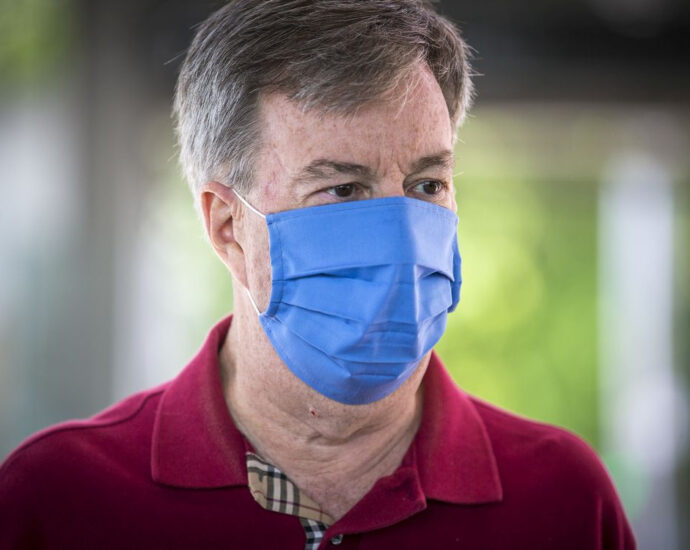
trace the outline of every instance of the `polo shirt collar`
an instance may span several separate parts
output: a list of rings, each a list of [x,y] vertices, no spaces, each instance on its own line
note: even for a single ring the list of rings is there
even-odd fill
[[[191,488],[208,488],[248,484],[245,453],[251,447],[233,423],[223,393],[218,355],[231,322],[231,316],[224,319],[212,329],[198,354],[163,393],[154,424],[151,459],[153,481],[173,486]],[[496,502],[502,499],[501,483],[491,444],[485,426],[470,398],[455,385],[434,352],[424,378],[424,406],[420,428],[399,470],[414,474],[415,484],[427,499],[466,504]]]
[[[190,488],[209,488],[247,484],[245,455],[246,441],[234,424],[224,397],[218,356],[233,317],[229,316],[213,327],[199,352],[186,367],[170,384],[163,393],[155,420],[152,440],[151,467],[154,481],[172,486]]]
[[[503,494],[497,464],[486,428],[470,397],[456,385],[434,351],[424,378],[424,403],[421,424],[414,441],[413,447],[420,484],[426,498],[461,504],[475,504],[501,501]]]

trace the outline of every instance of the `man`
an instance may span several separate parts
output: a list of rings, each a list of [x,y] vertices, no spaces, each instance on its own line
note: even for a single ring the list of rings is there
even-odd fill
[[[197,357],[172,382],[134,396],[88,420],[66,423],[33,436],[8,458],[0,471],[0,547],[5,548],[394,548],[398,549],[453,548],[635,548],[632,533],[609,477],[593,452],[580,439],[559,429],[521,419],[467,396],[455,386],[432,350],[459,298],[460,272],[452,175],[455,131],[468,109],[472,92],[465,44],[450,24],[419,0],[234,0],[214,14],[199,29],[180,73],[175,104],[182,160],[211,245],[231,273],[236,291],[234,314],[214,327]]]

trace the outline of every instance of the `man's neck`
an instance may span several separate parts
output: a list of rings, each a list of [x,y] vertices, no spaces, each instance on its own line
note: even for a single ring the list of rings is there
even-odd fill
[[[365,495],[378,479],[390,474],[398,467],[411,443],[421,420],[422,398],[420,383],[428,361],[428,356],[411,377],[390,396],[369,405],[348,406],[330,400],[312,390],[295,377],[270,349],[261,353],[263,347],[259,341],[253,346],[239,346],[237,342],[246,342],[241,325],[234,320],[220,354],[225,394],[231,414],[237,426],[248,439],[259,455],[279,468],[303,491],[323,507],[327,513],[337,520]]]

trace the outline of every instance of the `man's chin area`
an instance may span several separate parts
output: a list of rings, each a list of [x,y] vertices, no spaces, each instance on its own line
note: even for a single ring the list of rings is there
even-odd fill
[[[325,437],[336,440],[350,438],[361,430],[374,429],[377,424],[387,422],[400,415],[402,410],[413,409],[416,400],[421,401],[422,380],[428,367],[431,355],[431,351],[424,355],[410,376],[394,391],[382,398],[365,404],[346,404],[330,398],[318,392],[293,375],[294,381],[299,387],[299,391],[303,396],[302,404],[299,408],[299,416],[303,422],[316,429]]]

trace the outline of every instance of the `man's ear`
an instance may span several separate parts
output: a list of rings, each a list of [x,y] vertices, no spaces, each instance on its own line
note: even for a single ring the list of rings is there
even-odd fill
[[[203,185],[200,194],[200,206],[206,232],[210,242],[215,251],[234,277],[247,288],[246,266],[244,251],[236,239],[236,225],[237,217],[241,207],[237,198],[231,188],[218,182],[212,181]]]

